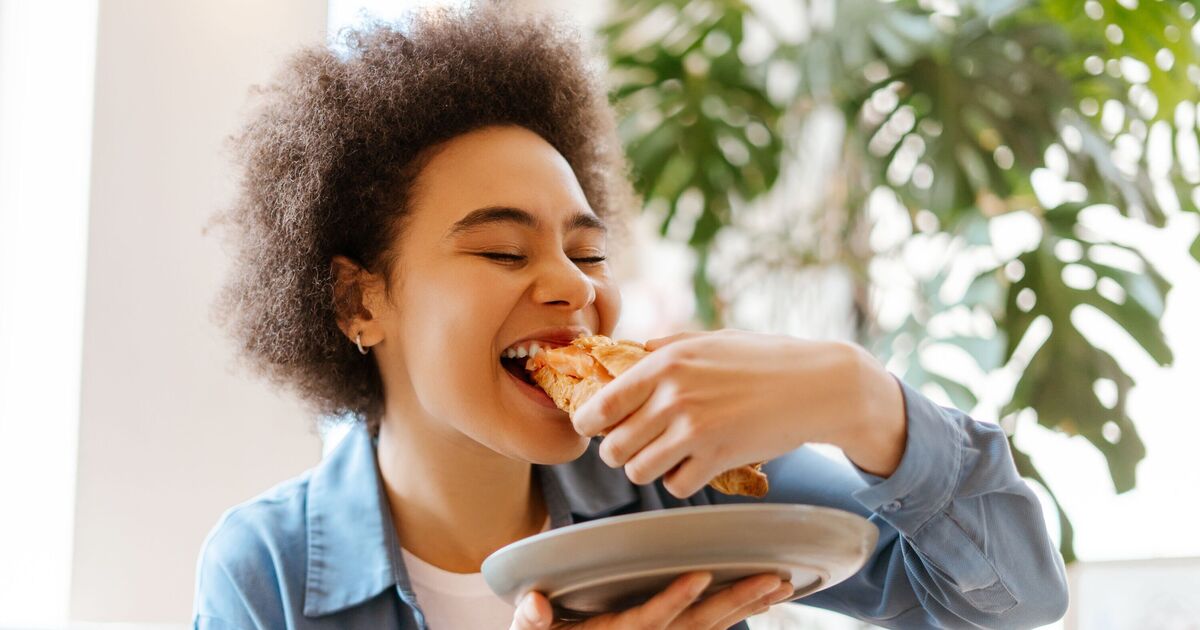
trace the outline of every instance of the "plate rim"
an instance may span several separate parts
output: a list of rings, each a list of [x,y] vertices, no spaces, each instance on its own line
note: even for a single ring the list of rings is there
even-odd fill
[[[559,538],[575,536],[596,529],[654,519],[685,518],[692,513],[751,513],[760,512],[809,517],[814,516],[832,519],[834,526],[841,524],[855,530],[857,534],[854,568],[843,572],[824,569],[829,574],[818,590],[823,590],[840,582],[862,569],[876,547],[881,533],[878,526],[862,515],[840,508],[817,505],[790,503],[739,503],[735,504],[688,506],[655,509],[601,518],[559,527],[508,544],[489,555],[480,567],[487,584],[499,595],[496,584],[507,582],[516,588],[516,582],[527,582],[529,577],[514,579],[514,575],[503,575],[501,567],[512,565],[507,556],[520,553],[527,546],[544,544]]]
[[[859,525],[873,525],[867,518],[844,509],[816,505],[789,503],[740,503],[732,504],[685,506],[655,509],[632,513],[605,517],[550,529],[505,545],[488,555],[481,564],[481,573],[494,557],[505,555],[521,547],[610,525],[615,522],[625,523],[643,520],[670,517],[676,518],[684,514],[695,512],[758,512],[798,512],[827,514],[836,518],[849,520]]]

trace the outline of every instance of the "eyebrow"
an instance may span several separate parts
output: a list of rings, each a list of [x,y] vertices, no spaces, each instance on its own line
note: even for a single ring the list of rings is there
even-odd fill
[[[445,238],[449,239],[487,226],[506,223],[515,224],[535,230],[541,230],[541,220],[531,213],[518,208],[499,206],[492,206],[474,210],[455,223],[446,234]],[[567,218],[564,222],[564,230],[568,232],[580,229],[596,230],[606,234],[608,230],[604,222],[593,214],[579,212]]]

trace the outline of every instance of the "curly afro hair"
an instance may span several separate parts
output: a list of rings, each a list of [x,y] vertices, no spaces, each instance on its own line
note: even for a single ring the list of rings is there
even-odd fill
[[[412,14],[401,24],[374,23],[345,33],[345,52],[318,45],[298,51],[271,84],[251,90],[258,100],[247,125],[229,140],[243,172],[238,195],[211,223],[225,227],[234,258],[231,273],[214,303],[213,318],[233,336],[252,372],[293,391],[320,417],[350,417],[377,432],[384,405],[382,380],[373,355],[362,356],[336,323],[359,308],[354,290],[335,289],[330,260],[343,254],[368,271],[390,278],[414,180],[439,144],[461,134],[489,125],[518,125],[535,132],[557,149],[570,164],[593,210],[610,225],[619,244],[627,233],[627,212],[636,206],[600,67],[591,63],[576,32],[554,19],[504,11],[493,4],[455,10],[445,9]]]

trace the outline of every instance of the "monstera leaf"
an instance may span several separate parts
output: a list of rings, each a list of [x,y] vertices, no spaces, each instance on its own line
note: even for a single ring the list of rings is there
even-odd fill
[[[850,101],[851,113],[864,122],[852,139],[860,143],[859,152],[875,165],[876,181],[889,185],[909,208],[930,208],[948,230],[963,215],[981,210],[993,214],[1036,204],[1029,174],[1045,165],[1046,149],[1058,144],[1068,170],[1067,179],[1086,186],[1089,202],[1112,204],[1122,211],[1161,226],[1165,212],[1156,193],[1147,151],[1142,151],[1140,167],[1131,173],[1120,167],[1114,154],[1114,139],[1120,134],[1129,142],[1145,140],[1149,123],[1162,118],[1142,118],[1138,104],[1155,97],[1145,81],[1088,74],[1080,50],[1106,51],[1105,24],[1083,18],[1061,22],[1046,19],[1047,8],[1032,6],[1017,10],[1003,4],[974,14],[968,6],[953,35],[892,72],[860,101]],[[1172,202],[1194,211],[1191,190],[1200,174],[1188,182],[1177,162],[1159,174],[1176,187]],[[1123,132],[1106,134],[1100,130],[1101,107],[1122,111]],[[1152,27],[1132,19],[1126,30],[1164,30],[1178,22],[1178,10],[1155,9],[1155,15],[1165,12],[1164,23]],[[1162,102],[1173,109],[1184,95],[1196,96],[1196,87],[1184,78]],[[1182,67],[1198,59],[1190,35],[1174,47]],[[1154,84],[1178,79],[1179,69],[1171,73],[1145,71]],[[1180,143],[1196,142],[1193,128],[1176,132]],[[1083,99],[1091,99],[1097,111],[1088,116],[1079,112]],[[1127,66],[1137,62],[1124,51]],[[1151,64],[1157,55],[1145,49]]]
[[[1169,365],[1174,358],[1159,325],[1169,284],[1137,250],[1094,238],[1080,223],[1081,204],[1067,204],[1041,214],[1042,236],[1035,247],[978,274],[956,300],[941,300],[951,269],[966,262],[956,254],[946,261],[944,270],[918,283],[918,304],[902,324],[876,338],[873,349],[884,361],[903,353],[900,376],[912,384],[934,383],[961,409],[972,410],[978,401],[963,376],[926,362],[924,350],[943,344],[955,346],[972,358],[984,374],[1004,366],[1021,374],[1011,398],[997,413],[1002,417],[1011,417],[1021,410],[1032,409],[1041,425],[1086,439],[1105,455],[1115,489],[1121,493],[1135,486],[1137,465],[1146,453],[1126,406],[1127,395],[1135,383],[1111,356],[1078,330],[1076,311],[1091,308],[1127,333],[1159,365]],[[990,318],[997,332],[989,335],[936,335],[929,333],[929,319],[959,309]],[[1064,558],[1074,560],[1073,528],[1052,487],[1048,486],[1029,457],[1012,445],[1020,473],[1043,484],[1057,505]],[[955,236],[967,246],[987,247],[987,235],[982,217],[977,216],[962,223]],[[1039,318],[1049,325],[1049,332],[1026,360],[1016,355]],[[907,352],[897,353],[897,346],[907,346]]]
[[[777,131],[781,109],[768,98],[763,69],[742,64],[738,51],[745,40],[744,23],[751,14],[742,2],[698,1],[664,2],[636,1],[623,3],[612,20],[604,29],[615,86],[613,93],[617,107],[625,113],[620,127],[635,174],[637,188],[648,202],[659,200],[667,206],[659,230],[666,236],[687,193],[700,205],[697,216],[688,218],[686,241],[700,257],[692,280],[702,320],[714,325],[720,316],[714,302],[715,294],[707,275],[708,249],[719,228],[729,223],[734,200],[750,200],[769,190],[778,176],[782,144]],[[658,23],[670,24],[668,31],[648,38],[638,34]]]
[[[952,348],[969,356],[984,374],[1006,368],[1020,373],[1010,400],[992,411],[1004,420],[1031,409],[1042,426],[1085,438],[1105,455],[1116,491],[1132,489],[1145,448],[1125,404],[1134,382],[1113,357],[1077,329],[1080,314],[1105,316],[1162,366],[1173,360],[1159,325],[1168,284],[1137,251],[1094,237],[1078,223],[1082,208],[1106,203],[1123,216],[1158,227],[1178,210],[1197,212],[1200,148],[1197,137],[1200,66],[1193,3],[1173,0],[950,0],[943,2],[860,0],[795,4],[807,21],[798,36],[756,13],[744,0],[617,0],[614,17],[604,29],[622,135],[640,192],[658,215],[662,235],[686,242],[698,255],[693,284],[702,323],[721,326],[723,305],[739,297],[713,284],[706,273],[718,232],[776,184],[782,164],[807,149],[795,141],[815,110],[841,112],[844,124],[837,167],[823,189],[816,231],[828,237],[789,258],[793,265],[837,265],[856,272],[860,340],[914,385],[935,385],[963,410],[981,403],[966,377],[938,364],[933,349]],[[871,259],[897,252],[874,250],[863,236],[872,230],[868,198],[880,189],[891,193],[909,217],[909,236],[895,251],[935,236],[952,238],[961,251],[990,250],[999,265],[976,276],[962,292],[946,290],[962,260],[949,255],[941,272],[915,280],[913,311],[897,325],[884,328],[873,318]],[[1014,258],[1001,260],[987,234],[990,220],[1013,213],[1026,213],[1042,226],[1040,240]],[[989,323],[974,332],[949,334],[931,323],[958,312]],[[1073,526],[1059,505],[1063,557],[1073,560]],[[1013,448],[1020,474],[1047,485],[1029,457]],[[1046,339],[1028,356],[1017,353],[1035,323]],[[748,64],[746,48],[765,45],[773,49]],[[757,243],[787,241],[790,235],[758,234]],[[1189,251],[1200,262],[1200,238]]]
[[[1157,104],[1152,120],[1172,121],[1179,103],[1194,104],[1196,78],[1188,68],[1197,58],[1197,44],[1192,35],[1195,13],[1194,3],[1156,1],[1132,3],[1133,8],[1117,0],[1044,0],[1034,5],[1031,19],[1053,21],[1071,42],[1061,58],[1063,72],[1069,75],[1075,88],[1084,94],[1124,100],[1130,82],[1145,85]],[[1137,63],[1132,69],[1126,60],[1126,69],[1137,73],[1138,77],[1115,77],[1107,67],[1109,59],[1116,63],[1119,73],[1123,58]],[[1099,64],[1086,64],[1087,57],[1096,57]]]
[[[1193,189],[1200,180],[1200,172],[1186,172],[1179,157],[1196,153],[1196,87],[1200,77],[1200,48],[1193,33],[1196,10],[1191,2],[1142,2],[1133,10],[1114,0],[1092,0],[1086,3],[1066,0],[1050,0],[1038,5],[1039,17],[1049,17],[1061,23],[1071,42],[1060,63],[1073,88],[1077,105],[1069,114],[1081,111],[1096,130],[1102,129],[1101,119],[1107,116],[1118,124],[1089,139],[1086,128],[1083,149],[1094,159],[1115,147],[1144,145],[1135,164],[1125,166],[1125,187],[1136,186],[1141,199],[1128,198],[1124,207],[1111,197],[1099,201],[1116,204],[1126,214],[1140,217],[1158,226],[1163,216],[1155,186],[1170,187],[1169,202],[1189,211],[1197,211]],[[1091,189],[1109,189],[1120,180],[1110,168],[1102,177],[1083,182]],[[1168,163],[1152,163],[1153,155],[1169,157]]]
[[[1005,319],[1010,358],[1034,320],[1045,316],[1051,325],[1050,335],[1032,357],[1002,414],[1030,407],[1037,412],[1039,423],[1072,435],[1082,435],[1105,455],[1116,491],[1123,492],[1135,487],[1135,465],[1145,456],[1145,449],[1126,410],[1127,396],[1134,383],[1110,354],[1092,344],[1072,322],[1072,314],[1081,307],[1097,309],[1125,331],[1161,366],[1174,361],[1159,324],[1169,283],[1134,249],[1087,240],[1072,232],[1081,208],[1073,204],[1046,212],[1047,232],[1037,248],[1018,257],[1024,274],[1010,286]],[[1138,269],[1122,269],[1095,260],[1095,248],[1120,248]],[[1056,246],[1065,240],[1081,244],[1083,254],[1078,261],[1066,262],[1055,255]],[[1069,286],[1064,280],[1073,265],[1084,285]],[[1110,386],[1110,400],[1102,399],[1096,384]],[[1106,298],[1098,288],[1106,279],[1114,289]]]

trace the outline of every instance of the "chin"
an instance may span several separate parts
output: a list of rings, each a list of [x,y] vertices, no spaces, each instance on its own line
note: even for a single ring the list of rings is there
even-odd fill
[[[564,440],[546,441],[531,448],[524,459],[531,463],[545,465],[554,465],[573,461],[583,455],[586,451],[590,441],[587,437],[578,435],[571,431],[570,436]]]

